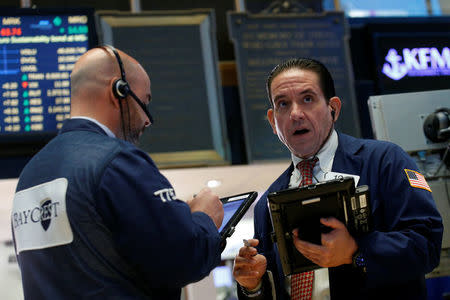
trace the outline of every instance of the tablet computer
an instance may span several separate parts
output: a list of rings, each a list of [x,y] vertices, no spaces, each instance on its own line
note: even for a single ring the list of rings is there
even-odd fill
[[[258,193],[254,191],[246,193],[239,194],[219,199],[223,202],[224,216],[223,221],[221,226],[219,229],[219,234],[220,232],[222,242],[232,235],[234,233],[235,227],[244,215],[254,201],[257,197]]]
[[[369,231],[368,214],[368,190],[367,186],[355,188],[353,178],[345,176],[345,178],[333,180],[277,192],[269,193],[268,198],[271,217],[275,233],[275,239],[280,253],[280,257],[285,275],[289,275],[319,268],[318,266],[298,252],[293,243],[292,230],[298,228],[299,238],[312,243],[321,244],[321,234],[332,230],[319,222],[321,217],[335,217],[346,225],[352,235],[362,234]]]

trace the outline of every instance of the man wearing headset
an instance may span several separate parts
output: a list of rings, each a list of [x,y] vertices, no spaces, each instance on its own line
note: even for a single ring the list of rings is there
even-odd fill
[[[256,204],[254,213],[255,235],[236,257],[233,273],[239,285],[238,291],[240,299],[330,299],[371,299],[426,299],[425,274],[433,270],[439,263],[443,230],[442,222],[425,179],[421,179],[416,165],[406,153],[393,143],[357,139],[335,131],[334,124],[340,113],[341,101],[335,94],[333,79],[323,64],[315,60],[300,58],[286,61],[273,69],[267,80],[267,91],[272,108],[268,109],[267,116],[274,132],[292,153],[292,162],[288,169],[274,182]],[[271,237],[273,230],[267,203],[268,193],[298,186],[307,176],[314,182],[332,179],[337,175],[353,176],[358,185],[368,185],[370,189],[370,198],[374,230],[361,238],[351,236],[344,224],[334,218],[321,218],[321,223],[332,231],[321,234],[321,246],[298,239],[298,230],[291,232],[295,248],[311,261],[324,268],[311,273],[296,274],[285,278],[281,265],[279,252]],[[307,164],[311,165],[309,176],[298,169]]]
[[[59,134],[30,161],[20,175],[12,211],[12,227],[16,251],[22,276],[25,299],[180,299],[181,287],[204,278],[220,261],[221,247],[218,231],[223,217],[223,209],[219,198],[207,189],[200,191],[195,198],[186,203],[177,199],[174,189],[168,181],[158,170],[151,158],[135,146],[144,129],[151,125],[152,118],[146,106],[151,99],[150,79],[141,65],[123,52],[108,46],[90,50],[77,61],[71,75],[71,118],[65,121]]]

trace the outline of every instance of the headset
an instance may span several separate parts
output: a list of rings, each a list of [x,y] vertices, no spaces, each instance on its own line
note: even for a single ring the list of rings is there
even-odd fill
[[[151,124],[155,123],[154,122],[153,118],[150,113],[147,107],[131,89],[129,84],[126,79],[125,71],[123,63],[117,50],[113,46],[109,45],[105,45],[100,48],[110,49],[113,53],[118,63],[120,70],[121,78],[120,78],[113,82],[112,89],[113,93],[119,101],[126,98],[129,95],[135,100],[142,109],[147,116]]]
[[[335,122],[335,111],[333,108],[331,111],[332,121]]]

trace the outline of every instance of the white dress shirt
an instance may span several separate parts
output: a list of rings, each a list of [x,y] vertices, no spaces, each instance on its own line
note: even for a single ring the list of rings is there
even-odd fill
[[[319,159],[313,170],[313,182],[316,183],[324,180],[325,174],[331,171],[336,150],[338,146],[338,137],[336,132],[334,129],[330,137],[316,155]],[[314,270],[314,278],[313,285],[312,300],[330,300],[328,268],[322,268]],[[302,179],[302,177],[299,170],[295,167],[302,159],[292,154],[292,161],[294,165],[294,170],[292,173],[289,184],[289,188],[294,188],[299,186]],[[290,275],[287,279],[286,286],[290,295],[290,287],[291,281]]]

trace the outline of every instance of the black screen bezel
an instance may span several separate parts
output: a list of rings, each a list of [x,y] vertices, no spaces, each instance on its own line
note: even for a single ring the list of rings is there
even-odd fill
[[[228,222],[219,233],[221,235],[221,239],[224,240],[229,237],[233,234],[234,228],[244,215],[257,197],[258,193],[254,191],[250,191],[252,192],[243,193],[230,196],[226,197],[220,199],[223,204],[229,203],[230,199],[243,196],[244,195],[248,195],[247,197],[239,207],[233,215]]]

